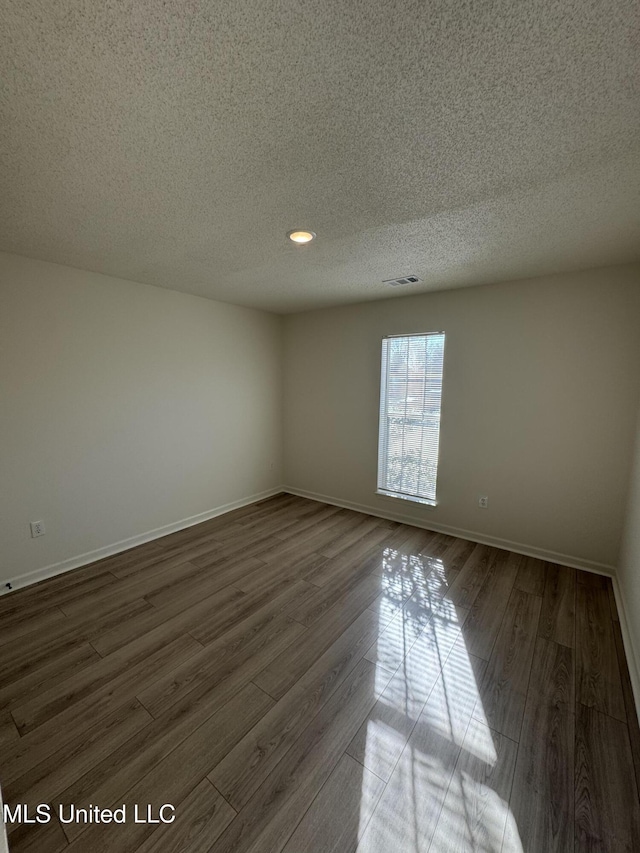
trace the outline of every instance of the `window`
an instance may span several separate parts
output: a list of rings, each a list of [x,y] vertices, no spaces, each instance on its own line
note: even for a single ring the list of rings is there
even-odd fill
[[[383,339],[381,381],[378,463],[378,493],[435,506],[444,348],[445,333],[439,332],[402,336],[391,336]]]

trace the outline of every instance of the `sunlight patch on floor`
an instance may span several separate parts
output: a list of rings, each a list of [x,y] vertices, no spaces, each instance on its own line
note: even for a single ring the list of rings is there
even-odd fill
[[[383,565],[384,592],[378,604],[383,611],[387,590],[391,603],[385,606],[398,608],[398,598],[409,593],[401,611],[396,614],[366,656],[379,666],[396,669],[354,742],[353,755],[388,784],[372,816],[370,796],[363,785],[358,853],[442,853],[465,850],[487,853],[522,853],[522,846],[508,801],[515,765],[516,743],[490,730],[482,709],[475,672],[462,635],[457,607],[442,595],[447,591],[446,571],[441,561],[389,553]]]

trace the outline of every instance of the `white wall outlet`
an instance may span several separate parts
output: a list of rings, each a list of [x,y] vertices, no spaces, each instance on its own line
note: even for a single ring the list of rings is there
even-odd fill
[[[478,497],[478,506],[481,508],[488,508],[488,496],[484,496],[482,495]]]
[[[45,535],[45,526],[43,521],[30,522],[31,537],[34,538]]]

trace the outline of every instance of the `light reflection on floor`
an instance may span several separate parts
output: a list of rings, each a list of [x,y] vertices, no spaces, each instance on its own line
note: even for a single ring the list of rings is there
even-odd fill
[[[489,729],[483,717],[473,662],[467,652],[460,627],[467,613],[444,597],[447,590],[446,570],[441,560],[405,555],[386,550],[381,574],[383,594],[378,603],[380,624],[388,624],[366,657],[377,665],[380,696],[348,752],[388,784],[376,806],[371,800],[370,785],[362,784],[358,853],[443,853],[447,851],[481,851],[485,853],[524,853],[508,800],[515,766],[516,743]]]

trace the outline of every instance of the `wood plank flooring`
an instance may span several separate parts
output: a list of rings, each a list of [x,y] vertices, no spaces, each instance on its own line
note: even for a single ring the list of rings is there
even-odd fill
[[[9,806],[49,804],[54,817],[49,824],[8,824],[10,850],[43,853],[433,853],[473,851],[488,853],[617,853],[640,850],[640,736],[610,580],[606,578],[289,495],[282,494],[0,598],[0,785]],[[126,823],[68,822],[71,809],[116,808],[127,807]],[[168,824],[134,822],[134,804],[144,814],[170,803],[176,819]]]

